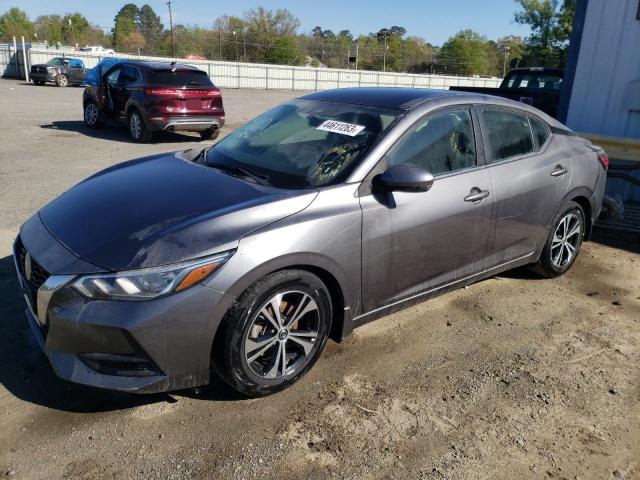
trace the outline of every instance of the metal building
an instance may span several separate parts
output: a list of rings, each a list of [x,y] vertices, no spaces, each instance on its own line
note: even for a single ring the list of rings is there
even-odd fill
[[[565,78],[566,87],[560,107],[560,119],[575,131],[586,134],[595,142],[604,147],[612,157],[613,165],[610,171],[607,192],[612,195],[618,194],[626,201],[640,201],[640,0],[578,0],[573,34]]]

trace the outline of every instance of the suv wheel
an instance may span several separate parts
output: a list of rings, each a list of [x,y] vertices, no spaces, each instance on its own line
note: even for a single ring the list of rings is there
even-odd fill
[[[133,140],[137,142],[142,143],[148,142],[151,138],[152,134],[146,125],[142,117],[138,111],[134,109],[129,115],[128,121],[130,134]]]
[[[103,126],[104,122],[101,116],[98,105],[93,101],[89,101],[85,104],[84,111],[84,124],[90,128],[99,128]]]
[[[58,87],[66,87],[69,85],[69,81],[67,76],[62,74],[56,76],[56,83]]]
[[[220,128],[212,128],[199,132],[202,140],[214,140],[218,138],[220,132]]]
[[[316,276],[304,270],[283,270],[266,276],[244,292],[234,304],[224,318],[213,349],[215,370],[233,388],[246,396],[262,396],[271,394],[286,388],[304,376],[318,359],[327,341],[332,315],[332,307],[329,293],[323,282]]]
[[[585,231],[585,216],[581,207],[576,202],[569,202],[560,212],[553,223],[547,240],[538,263],[534,266],[534,270],[543,276],[551,278],[562,275],[568,271],[577,257],[582,243]]]

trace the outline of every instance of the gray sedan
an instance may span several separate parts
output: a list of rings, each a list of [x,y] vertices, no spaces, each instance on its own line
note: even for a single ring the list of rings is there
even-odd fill
[[[314,365],[329,338],[339,342],[360,325],[445,292],[513,268],[528,265],[547,278],[564,274],[571,266],[601,209],[608,159],[604,152],[540,111],[513,101],[481,95],[432,90],[359,88],[314,92],[270,110],[208,149],[158,155],[116,165],[85,180],[41,209],[22,226],[13,253],[26,304],[27,319],[56,373],[63,379],[93,386],[135,392],[155,392],[208,384],[213,371],[241,393],[251,396],[271,394],[296,382]]]

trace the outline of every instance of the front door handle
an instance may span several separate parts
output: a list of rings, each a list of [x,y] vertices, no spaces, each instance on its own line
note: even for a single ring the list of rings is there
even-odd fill
[[[479,188],[475,187],[471,189],[470,194],[464,198],[465,203],[466,202],[477,202],[482,200],[490,195],[490,192],[487,190],[480,190]]]
[[[551,172],[551,176],[556,177],[562,176],[568,173],[568,169],[564,167],[561,165],[557,165],[555,169]]]

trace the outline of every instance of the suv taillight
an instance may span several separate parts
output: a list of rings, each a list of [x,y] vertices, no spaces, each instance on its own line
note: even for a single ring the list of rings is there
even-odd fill
[[[602,166],[605,170],[608,170],[609,166],[609,157],[606,153],[602,153],[598,155],[598,159]]]
[[[177,98],[190,98],[217,97],[221,95],[219,89],[181,89],[161,88],[156,87],[156,88],[146,88],[146,94],[150,96],[170,97]]]

